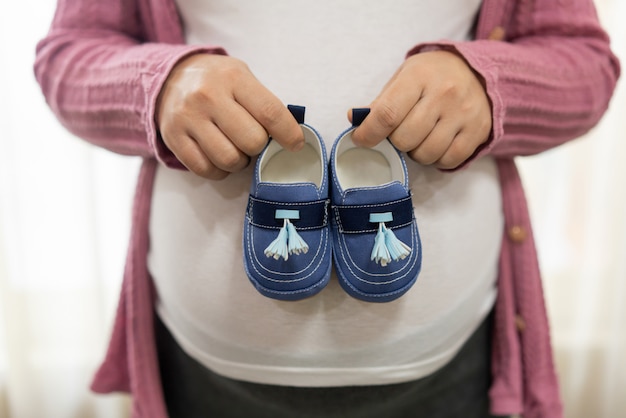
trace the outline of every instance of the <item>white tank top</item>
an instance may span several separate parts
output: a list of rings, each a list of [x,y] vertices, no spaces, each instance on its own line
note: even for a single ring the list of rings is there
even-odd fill
[[[500,190],[494,160],[485,158],[458,172],[446,173],[407,160],[416,215],[423,243],[423,268],[414,288],[398,300],[384,304],[365,303],[345,295],[334,276],[327,288],[314,297],[296,302],[279,301],[262,297],[247,280],[242,263],[242,225],[253,168],[249,168],[222,181],[207,181],[189,173],[160,167],[157,172],[150,225],[151,247],[148,263],[158,291],[157,311],[182,347],[196,360],[218,373],[236,379],[273,384],[304,386],[367,385],[408,381],[428,375],[448,362],[490,311],[496,296],[495,282],[503,223]],[[347,127],[346,110],[369,104],[403,61],[407,51],[416,43],[443,38],[468,40],[481,0],[392,0],[316,0],[176,0],[184,22],[188,44],[210,43],[223,46],[231,55],[245,61],[258,78],[284,102],[307,106],[306,121],[320,131],[329,150],[337,135]]]

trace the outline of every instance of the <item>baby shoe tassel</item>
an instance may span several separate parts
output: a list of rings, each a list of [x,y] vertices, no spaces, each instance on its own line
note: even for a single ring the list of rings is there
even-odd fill
[[[309,248],[307,244],[303,239],[298,233],[292,223],[286,218],[285,222],[288,234],[288,244],[289,254],[294,254],[298,255],[301,253],[307,253]]]
[[[386,228],[382,222],[379,225],[378,233],[375,238],[374,247],[371,254],[371,260],[372,260],[384,267],[390,262],[391,258],[389,251],[385,243],[385,232]]]
[[[388,218],[392,215],[387,213],[383,214],[370,214],[370,222],[379,221],[379,227],[374,242],[374,247],[371,254],[371,260],[372,260],[384,267],[393,260],[396,261],[406,258],[411,252],[411,248],[407,245],[398,239],[391,229],[387,228],[384,223],[393,220]],[[381,216],[371,216],[373,215],[383,215]]]
[[[289,255],[298,255],[302,253],[307,253],[309,248],[308,245],[298,233],[295,227],[290,221],[290,219],[298,219],[299,215],[298,211],[280,210],[276,210],[276,219],[284,219],[283,227],[280,230],[277,238],[268,245],[264,252],[267,257],[273,257],[276,261],[282,257],[284,260],[288,260]]]

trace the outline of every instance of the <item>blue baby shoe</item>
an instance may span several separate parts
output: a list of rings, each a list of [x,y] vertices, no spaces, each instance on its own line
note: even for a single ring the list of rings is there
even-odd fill
[[[247,208],[245,216],[243,241],[245,270],[251,282],[262,295],[282,300],[298,300],[314,295],[324,288],[329,281],[332,262],[328,211],[329,205],[327,163],[325,146],[318,133],[308,125],[304,124],[304,107],[290,105],[289,109],[302,128],[305,139],[305,147],[296,153],[287,151],[276,142],[271,140],[257,160]]]
[[[353,109],[353,127],[342,133],[333,145],[330,161],[331,181],[331,198],[333,255],[340,284],[346,292],[355,298],[370,302],[388,302],[396,299],[408,291],[415,282],[421,268],[422,250],[408,183],[408,175],[403,157],[387,139],[372,148],[357,147],[352,140],[352,133],[368,114],[370,109]]]

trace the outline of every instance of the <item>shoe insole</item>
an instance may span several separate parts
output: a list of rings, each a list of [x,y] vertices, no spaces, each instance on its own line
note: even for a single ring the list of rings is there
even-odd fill
[[[306,143],[302,150],[294,153],[281,149],[272,155],[260,172],[261,181],[265,182],[284,183],[291,183],[308,182],[313,183],[320,187],[322,169],[319,155],[311,144]]]
[[[337,156],[336,169],[336,174],[343,189],[359,187],[369,187],[376,186],[388,183],[393,180],[392,171],[389,162],[381,152],[368,148],[355,147],[347,150]]]

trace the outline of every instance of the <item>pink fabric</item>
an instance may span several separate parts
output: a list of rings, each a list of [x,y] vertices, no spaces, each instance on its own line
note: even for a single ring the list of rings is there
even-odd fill
[[[493,360],[492,411],[496,414],[522,413],[526,418],[560,418],[562,410],[553,360],[541,281],[522,184],[513,161],[514,156],[538,153],[581,135],[595,125],[606,109],[621,69],[599,24],[591,0],[484,0],[477,26],[475,42],[438,42],[416,46],[409,54],[441,48],[458,52],[483,79],[493,108],[493,133],[490,140],[473,158],[488,154],[497,157],[506,223],[500,260],[499,295],[496,303]],[[183,33],[173,0],[60,0],[49,34],[38,44],[35,73],[51,109],[68,129],[93,144],[121,153],[144,157],[135,199],[131,239],[118,310],[109,349],[91,387],[97,392],[127,391],[133,394],[133,417],[166,418],[153,335],[154,292],[145,261],[149,245],[148,226],[152,187],[156,165],[161,163],[173,168],[183,167],[160,141],[153,114],[160,89],[174,63],[189,54],[200,52],[226,54],[220,47],[184,45]],[[529,236],[521,242],[511,241],[505,232],[512,226],[522,226]],[[525,321],[525,331],[518,331],[515,321],[520,317]]]

